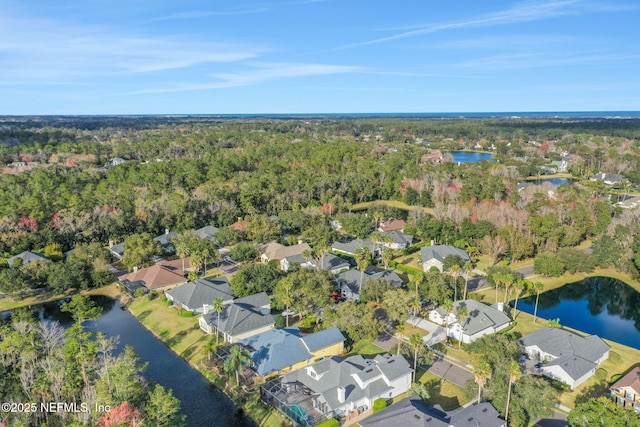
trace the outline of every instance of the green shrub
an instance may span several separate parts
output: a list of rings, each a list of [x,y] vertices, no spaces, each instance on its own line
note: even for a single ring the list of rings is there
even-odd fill
[[[621,362],[621,356],[617,353],[613,351],[610,351],[609,355],[609,359],[611,362],[616,364]]]
[[[385,400],[378,398],[373,403],[373,409],[372,407],[373,413],[379,412],[387,407],[387,403]]]
[[[281,314],[277,314],[275,317],[275,324],[276,328],[284,328],[286,324],[286,322],[285,318]]]
[[[603,381],[607,379],[608,373],[604,368],[598,368],[596,371],[595,375],[598,380]]]
[[[340,423],[336,418],[330,418],[316,425],[316,427],[339,427]]]
[[[145,290],[140,288],[134,292],[133,296],[137,298],[143,296],[145,294]]]
[[[186,310],[187,309],[181,308],[179,312],[179,315],[182,317],[192,317],[195,315],[194,312]]]

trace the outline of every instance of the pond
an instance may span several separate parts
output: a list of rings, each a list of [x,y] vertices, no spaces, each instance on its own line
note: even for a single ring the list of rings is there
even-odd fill
[[[568,284],[560,288],[545,292],[540,294],[537,315],[544,319],[560,319],[560,324],[635,348],[640,349],[640,293],[625,283],[615,279],[604,277],[591,277],[579,282]],[[518,309],[533,314],[535,303],[535,295],[525,299],[518,303]]]
[[[571,185],[573,184],[573,180],[572,179],[564,178],[553,178],[549,179],[539,179],[531,181],[527,181],[532,183],[535,185],[541,185],[545,183],[549,183],[553,185],[554,186],[558,186],[562,184],[567,184]]]
[[[495,154],[483,152],[457,151],[450,151],[454,163],[475,163],[481,160],[492,160]]]
[[[88,329],[105,333],[109,336],[120,336],[120,342],[115,354],[123,350],[126,345],[132,345],[142,362],[149,362],[143,374],[148,381],[155,382],[173,390],[173,394],[181,401],[181,412],[187,416],[187,426],[255,426],[249,418],[236,416],[236,407],[226,395],[209,383],[207,379],[185,361],[174,353],[138,322],[132,314],[122,309],[120,303],[112,299],[104,297],[91,298],[104,309],[104,313],[99,319],[87,323]],[[59,311],[60,302],[37,306],[35,310],[41,319],[57,320],[64,325],[69,325],[71,320],[68,314]]]

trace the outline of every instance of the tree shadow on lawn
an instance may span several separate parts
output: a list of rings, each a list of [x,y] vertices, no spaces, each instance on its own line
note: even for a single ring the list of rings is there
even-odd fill
[[[152,312],[151,310],[146,310],[138,315],[138,319],[141,321],[145,320]]]
[[[575,403],[576,406],[585,403],[591,399],[599,397],[608,394],[609,390],[608,386],[606,382],[603,381],[598,383],[591,385],[587,387],[576,396]]]
[[[172,337],[166,340],[168,346],[173,347],[180,343],[184,338],[187,334],[187,332],[185,331],[180,331]],[[168,336],[168,332],[167,330],[167,334]]]
[[[442,396],[441,391],[443,381],[438,379],[432,379],[425,383],[425,385],[429,393],[430,397],[428,400],[430,404],[438,404],[445,410],[451,410],[456,408],[460,406],[461,404],[456,396]]]

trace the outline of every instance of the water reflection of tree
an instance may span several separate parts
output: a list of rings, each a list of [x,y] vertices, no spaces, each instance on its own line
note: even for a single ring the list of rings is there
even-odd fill
[[[640,331],[640,293],[623,282],[612,278],[602,277],[591,277],[581,281],[568,284],[562,287],[540,294],[538,309],[550,309],[556,307],[563,301],[577,301],[586,300],[588,309],[591,315],[596,316],[602,313],[606,307],[608,315],[617,316],[626,320],[633,320],[636,329]],[[535,295],[524,300],[532,306],[535,302]]]

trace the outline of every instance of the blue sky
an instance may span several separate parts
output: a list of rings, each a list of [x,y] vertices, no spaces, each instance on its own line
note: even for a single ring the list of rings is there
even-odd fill
[[[550,111],[640,110],[640,3],[636,0],[527,0],[523,1],[431,0],[362,1],[358,0],[276,0],[272,1],[164,0],[0,0],[0,114],[201,114]]]

